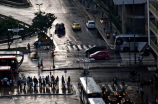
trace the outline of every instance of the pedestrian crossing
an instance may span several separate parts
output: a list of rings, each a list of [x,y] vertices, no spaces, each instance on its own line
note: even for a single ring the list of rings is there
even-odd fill
[[[68,51],[82,51],[83,49],[83,51],[91,48],[97,45],[68,45],[67,48]]]
[[[119,90],[124,90],[122,89],[126,90],[128,86],[126,83],[124,87],[122,84],[115,85],[111,84],[105,84],[104,86],[106,90],[106,91],[110,91],[111,93],[109,94],[113,95],[114,93],[115,92]]]

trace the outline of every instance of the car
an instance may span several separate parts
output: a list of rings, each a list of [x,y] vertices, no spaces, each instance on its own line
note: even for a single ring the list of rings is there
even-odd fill
[[[78,23],[73,23],[72,25],[72,29],[75,30],[81,30],[81,25]]]
[[[95,28],[95,22],[93,20],[89,20],[86,24],[86,27],[89,28]]]
[[[119,102],[120,101],[121,101],[124,96],[125,98],[125,92],[122,90],[116,90],[118,91],[114,92],[114,94]]]
[[[57,23],[55,26],[55,32],[65,31],[65,27],[64,23]]]
[[[105,46],[95,46],[85,51],[86,57],[90,56],[88,55],[91,54],[97,52],[95,51],[107,50],[107,47]]]
[[[89,55],[89,58],[92,59],[98,60],[101,59],[110,59],[110,56],[107,50],[103,50],[105,51],[98,51],[94,53]]]

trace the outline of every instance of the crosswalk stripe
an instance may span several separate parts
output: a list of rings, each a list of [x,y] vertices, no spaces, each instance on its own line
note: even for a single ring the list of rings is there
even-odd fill
[[[87,46],[90,48],[92,48],[92,46],[90,45]]]
[[[71,46],[67,46],[68,50],[72,50]]]
[[[123,89],[123,88],[122,84],[119,84],[120,88]],[[125,84],[125,87],[129,86]]]
[[[113,89],[109,83],[108,86],[110,88],[111,92],[114,92]]]
[[[77,49],[76,45],[73,45],[74,50],[78,50]]]
[[[83,48],[87,50],[88,48],[87,49],[86,45],[83,45]]]
[[[80,50],[82,50],[82,49],[81,45],[77,45]]]

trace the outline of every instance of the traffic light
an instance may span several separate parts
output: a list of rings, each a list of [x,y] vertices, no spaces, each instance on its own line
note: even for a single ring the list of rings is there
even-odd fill
[[[47,40],[49,38],[46,37],[45,39]]]

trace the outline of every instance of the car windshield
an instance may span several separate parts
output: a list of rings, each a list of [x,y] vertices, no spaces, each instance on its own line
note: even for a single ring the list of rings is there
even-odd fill
[[[75,24],[75,26],[79,26],[79,24]]]
[[[93,22],[89,22],[89,24],[96,24]]]

